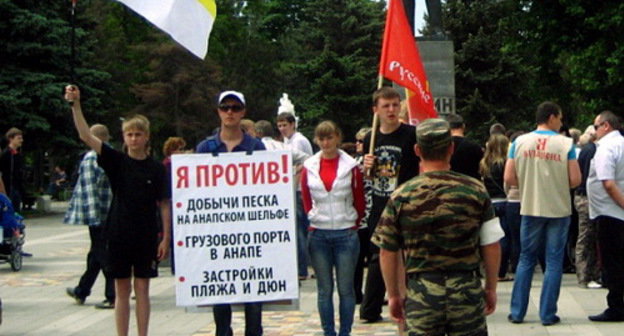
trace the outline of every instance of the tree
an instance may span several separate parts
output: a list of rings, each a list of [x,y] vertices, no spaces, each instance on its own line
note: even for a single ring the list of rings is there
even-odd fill
[[[212,129],[219,126],[218,119],[214,113],[216,106],[214,97],[219,90],[220,75],[215,64],[209,59],[204,62],[180,47],[169,42],[165,42],[155,47],[150,45],[149,65],[146,74],[147,83],[134,85],[131,90],[142,103],[132,110],[136,113],[141,113],[149,117],[151,122],[152,143],[161,144],[170,136],[179,136],[184,138],[189,144],[193,144],[210,134]]]
[[[624,4],[614,1],[597,2],[580,0],[562,1],[521,1],[524,10],[521,24],[525,29],[514,49],[528,61],[536,65],[540,75],[533,86],[540,87],[544,99],[555,99],[561,105],[571,124],[583,127],[591,123],[595,115],[603,109],[619,109],[624,100],[621,94],[621,88],[624,84],[622,65],[624,61],[624,45],[620,42],[624,29]]]
[[[45,154],[53,158],[62,157],[69,161],[68,150],[77,148],[78,139],[73,128],[67,126],[70,119],[67,104],[62,99],[62,89],[70,81],[70,46],[69,1],[63,6],[57,2],[19,1],[0,0],[0,47],[3,51],[0,55],[0,60],[3,65],[0,71],[0,108],[4,116],[0,121],[1,129],[5,130],[12,126],[16,126],[25,132],[24,150],[29,164],[34,167],[34,183],[37,188],[42,185],[43,166]],[[91,56],[93,41],[88,32],[80,28],[87,21],[78,21],[79,27],[76,31],[77,41],[75,69],[77,83],[82,87],[85,94],[85,105],[96,114],[102,103],[103,92],[100,85],[110,75],[90,66],[85,60]],[[68,166],[69,162],[61,162]]]
[[[282,66],[282,72],[291,97],[301,117],[303,130],[309,134],[315,125],[323,119],[330,119],[335,121],[341,126],[347,139],[352,137],[361,126],[370,124],[372,114],[370,97],[376,86],[384,18],[384,3],[365,0],[343,0],[337,1],[319,0],[305,2],[299,17],[300,21],[285,35],[281,42],[288,53]]]
[[[533,91],[530,85],[536,69],[516,54],[509,50],[508,41],[519,32],[516,21],[522,10],[516,1],[498,1],[494,0],[474,1],[450,0],[444,5],[443,23],[454,43],[455,50],[457,113],[463,116],[468,126],[470,135],[477,139],[485,141],[487,137],[489,126],[495,122],[501,122],[509,128],[518,129],[528,129],[532,128],[534,106]]]

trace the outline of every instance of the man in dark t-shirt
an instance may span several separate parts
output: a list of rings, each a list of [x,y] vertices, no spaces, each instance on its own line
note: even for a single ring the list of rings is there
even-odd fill
[[[449,114],[446,118],[450,125],[452,138],[454,145],[454,151],[451,160],[451,170],[470,176],[477,179],[480,179],[479,168],[479,163],[483,157],[483,149],[479,145],[465,137],[465,124],[463,118],[457,114]]]
[[[80,101],[80,91],[77,86],[69,85],[65,89],[65,99],[70,102],[75,126],[82,141],[98,154],[98,164],[105,172],[110,182],[113,198],[105,229],[107,240],[107,267],[115,282],[116,295],[115,300],[116,329],[118,334],[127,336],[129,327],[130,305],[130,294],[133,288],[136,299],[136,323],[139,335],[147,335],[150,311],[149,288],[149,279],[156,276],[157,262],[167,257],[170,240],[170,188],[164,166],[149,156],[148,144],[150,136],[149,123],[148,119],[141,115],[136,115],[123,121],[122,128],[125,149],[123,153],[115,150],[103,143],[101,139],[92,134],[82,112]],[[156,213],[159,209],[163,230],[160,242],[158,240],[158,223]]]
[[[375,137],[373,153],[365,155],[364,164],[365,171],[370,171],[372,180],[372,206],[368,221],[369,233],[374,232],[381,214],[392,192],[400,185],[418,174],[419,170],[419,160],[414,151],[416,140],[415,127],[400,123],[398,116],[400,109],[400,96],[397,91],[389,87],[384,87],[373,93],[373,110],[378,116],[380,125]],[[375,244],[370,244],[369,251],[369,260],[367,277],[363,300],[360,309],[360,318],[370,323],[380,321],[385,292],[385,288],[379,263],[379,249]],[[364,149],[369,151],[371,140],[370,131],[364,139]]]

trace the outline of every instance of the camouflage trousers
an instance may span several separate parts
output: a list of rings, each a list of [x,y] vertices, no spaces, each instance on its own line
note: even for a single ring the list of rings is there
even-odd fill
[[[407,293],[405,308],[408,336],[435,335],[466,336],[487,335],[487,328],[484,313],[484,293],[480,279],[475,272],[427,272],[423,273],[408,274]]]
[[[589,219],[588,201],[587,196],[579,195],[575,195],[574,200],[576,209],[578,213],[578,220],[579,230],[575,252],[576,272],[579,285],[585,285],[591,281],[600,281],[600,268],[598,260],[598,247],[597,226],[595,221]]]

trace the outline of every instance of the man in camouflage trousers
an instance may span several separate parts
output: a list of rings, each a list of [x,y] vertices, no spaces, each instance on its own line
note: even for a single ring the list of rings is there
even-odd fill
[[[497,273],[500,261],[500,247],[498,241],[503,235],[486,190],[481,182],[471,177],[450,170],[450,157],[454,151],[448,122],[440,119],[429,119],[418,125],[416,133],[417,137],[416,153],[421,159],[421,174],[402,185],[392,194],[371,240],[382,250],[380,254],[382,271],[388,294],[391,317],[401,323],[406,319],[408,335],[488,335],[485,317],[495,311],[496,304]],[[397,254],[400,249],[404,250],[406,275],[399,273]],[[400,276],[407,276],[407,298],[401,297],[398,285]],[[483,261],[485,272],[485,289],[482,286],[478,271]]]
[[[595,154],[597,146],[594,142],[596,139],[595,131],[592,125],[586,133],[589,137],[589,142],[582,147],[577,160],[581,171],[582,181],[575,191],[574,202],[578,215],[578,223],[579,229],[576,246],[575,261],[576,271],[578,283],[580,287],[594,289],[602,287],[601,283],[601,273],[598,252],[597,223],[589,218],[589,202],[587,196],[586,182],[589,175],[590,164]]]

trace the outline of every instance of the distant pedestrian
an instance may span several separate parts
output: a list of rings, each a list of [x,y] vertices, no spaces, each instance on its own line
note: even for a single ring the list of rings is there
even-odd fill
[[[169,137],[163,145],[163,154],[165,157],[162,162],[165,167],[167,174],[167,178],[170,179],[172,178],[171,161],[171,156],[174,154],[179,154],[184,153],[186,142],[183,138],[179,137]],[[169,261],[172,274],[175,274],[175,259],[174,252],[173,239],[171,239]],[[173,228],[173,223],[170,223],[171,227]]]
[[[608,291],[606,299],[608,308],[600,314],[589,316],[590,321],[601,322],[619,322],[624,321],[624,137],[620,134],[621,124],[620,120],[612,111],[604,111],[595,118],[594,123],[597,140],[597,149],[591,164],[587,184],[587,191],[589,202],[589,217],[597,222],[599,246],[603,262],[603,267],[605,282]]]
[[[470,176],[477,179],[480,179],[479,168],[479,164],[484,155],[482,147],[466,137],[465,134],[466,125],[463,118],[458,114],[450,114],[445,118],[449,123],[451,128],[451,132],[454,144],[454,150],[453,155],[451,158],[451,170]]]
[[[307,254],[307,235],[309,224],[307,217],[304,212],[301,199],[300,180],[300,172],[301,166],[295,168],[296,173],[295,178],[295,182],[297,186],[296,199],[296,221],[298,272],[299,280],[304,280],[308,278],[308,261],[309,257]],[[290,112],[281,112],[277,117],[276,123],[285,143],[286,144],[305,153],[309,156],[314,155],[310,141],[301,133],[297,131],[296,117]]]
[[[504,170],[509,142],[507,137],[499,133],[492,134],[487,142],[484,156],[480,163],[479,171],[487,191],[491,199],[496,215],[499,219],[501,227],[506,235],[500,240],[501,250],[501,263],[499,268],[498,281],[510,281],[514,278],[506,275],[509,269],[510,261],[513,259],[517,260],[519,254],[519,227],[513,229],[508,225],[516,223],[506,221],[506,209],[507,205],[506,194],[504,186]]]
[[[576,188],[574,198],[575,206],[579,216],[579,230],[575,250],[575,265],[578,283],[580,287],[594,289],[602,288],[600,260],[598,256],[598,230],[596,221],[589,218],[589,203],[587,195],[587,182],[589,175],[591,162],[596,152],[596,146],[595,142],[596,138],[595,130],[592,124],[585,133],[587,140],[581,149],[578,160],[582,176],[582,183]]]
[[[25,196],[25,192],[23,182],[24,159],[21,150],[24,139],[23,138],[23,133],[20,129],[13,127],[7,131],[5,136],[9,142],[7,147],[0,153],[0,173],[2,177],[4,185],[7,195],[11,200],[14,209],[17,213],[21,211],[22,198]]]
[[[90,247],[87,257],[87,267],[76,287],[68,287],[65,292],[71,297],[75,299],[78,304],[83,304],[89,295],[100,271],[105,275],[105,300],[94,307],[104,309],[114,308],[115,302],[115,295],[114,280],[106,265],[106,241],[104,230],[112,198],[112,192],[109,181],[104,171],[97,163],[97,153],[91,149],[82,159],[79,167],[78,178],[64,220],[64,224],[81,225],[87,225],[89,229]],[[109,132],[106,126],[99,124],[95,124],[90,129],[91,133],[105,144],[110,140]]]
[[[244,132],[249,135],[255,138],[257,137],[257,135],[255,131],[255,123],[253,120],[249,119],[242,119],[241,122],[241,127]]]
[[[54,172],[50,180],[46,193],[51,196],[52,199],[57,199],[60,197],[60,193],[63,189],[67,187],[68,183],[67,175],[65,171],[61,166],[58,165],[54,167]]]
[[[0,192],[1,194],[5,194],[6,196],[6,190],[4,186],[4,183],[2,179],[2,174],[0,171]]]
[[[490,126],[489,133],[490,136],[496,134],[505,135],[507,130],[506,130],[505,126],[501,123],[495,123]]]
[[[371,193],[372,183],[371,179],[365,178],[363,179],[364,193],[366,204],[364,216],[360,222],[358,233],[360,244],[360,250],[354,276],[354,281],[356,300],[356,304],[361,304],[363,297],[363,291],[364,269],[368,261],[370,238],[370,233],[368,227],[368,219],[372,205],[372,197]],[[365,154],[364,143],[364,139],[371,129],[368,127],[363,127],[355,134],[356,142],[356,152],[355,159],[361,171],[364,175],[363,159]]]
[[[557,133],[562,125],[563,113],[557,104],[550,102],[544,102],[538,106],[536,113],[537,129],[516,139],[511,146],[505,168],[505,182],[511,186],[518,186],[521,200],[521,251],[519,264],[516,271],[508,320],[513,323],[523,322],[528,306],[532,279],[535,266],[539,253],[545,248],[546,265],[539,307],[539,315],[543,325],[547,326],[559,323],[561,319],[556,314],[561,284],[564,253],[570,224],[571,206],[570,189],[580,185],[581,176],[572,139]]]
[[[303,163],[310,155],[300,150],[282,142],[278,141],[274,139],[275,134],[273,126],[269,121],[265,120],[260,120],[255,123],[254,128],[255,135],[260,139],[266,148],[266,150],[287,150],[292,152],[293,166],[301,168]]]

